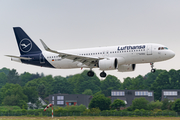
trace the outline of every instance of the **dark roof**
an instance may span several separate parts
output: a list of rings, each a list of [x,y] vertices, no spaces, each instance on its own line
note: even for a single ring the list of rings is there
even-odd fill
[[[49,101],[49,96],[45,98],[44,99],[44,100]]]
[[[113,91],[152,91],[154,90],[149,90],[145,89],[141,90],[131,90],[125,89],[123,90],[110,90]]]
[[[162,89],[162,91],[180,91],[180,89]]]
[[[80,94],[64,94],[59,93],[55,94],[51,94],[54,95],[83,95],[90,96],[92,95]]]
[[[47,104],[44,100],[45,99],[42,99],[39,95],[39,99],[40,97],[44,103],[45,102]],[[48,100],[47,99],[47,101],[48,101]]]

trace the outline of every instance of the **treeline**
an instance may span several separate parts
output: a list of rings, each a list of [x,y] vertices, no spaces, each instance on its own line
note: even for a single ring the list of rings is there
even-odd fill
[[[102,94],[98,92],[94,95],[90,104],[89,105],[89,109],[85,108],[87,107],[83,105],[69,106],[63,107],[55,106],[53,107],[54,111],[54,116],[60,117],[61,116],[134,116],[174,116],[176,117],[180,115],[180,99],[176,99],[176,101],[172,102],[166,99],[162,102],[158,101],[154,102],[155,101],[150,102],[148,101],[144,98],[138,98],[134,99],[132,105],[124,110],[125,104],[123,100],[116,99],[112,104],[110,98],[106,97]],[[17,106],[0,106],[0,112],[1,116],[20,116],[24,115],[29,116],[49,116],[53,115],[51,109],[47,109],[44,113],[43,109],[33,109],[29,110],[23,109]]]
[[[122,82],[114,76],[108,75],[104,80],[100,80],[95,74],[92,78],[87,76],[87,71],[84,71],[80,74],[65,77],[48,75],[46,76],[42,73],[31,74],[27,72],[20,74],[14,69],[11,70],[7,68],[2,68],[0,71],[0,105],[7,105],[12,106],[16,105],[26,109],[27,107],[27,102],[36,103],[38,96],[42,97],[43,99],[47,97],[51,94],[61,93],[72,94],[84,94],[93,95],[98,92],[100,92],[106,96],[106,97],[111,95],[111,90],[122,90],[126,89],[133,90],[140,90],[144,89],[149,90],[153,90],[154,94],[155,100],[161,100],[161,93],[162,89],[180,89],[180,70],[173,70],[168,71],[164,70],[158,70],[154,73],[148,73],[144,76],[140,75],[134,78],[128,77],[124,79],[124,82]],[[38,102],[37,105],[38,107]]]

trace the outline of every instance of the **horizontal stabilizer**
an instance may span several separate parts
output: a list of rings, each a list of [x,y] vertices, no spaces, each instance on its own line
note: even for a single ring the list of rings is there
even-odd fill
[[[4,56],[10,57],[17,58],[25,60],[31,60],[32,58],[21,57],[17,56],[10,55],[6,55]]]

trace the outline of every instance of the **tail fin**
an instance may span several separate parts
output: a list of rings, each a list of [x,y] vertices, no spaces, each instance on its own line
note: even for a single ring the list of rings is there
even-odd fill
[[[40,53],[41,51],[39,48],[31,39],[20,27],[13,27],[13,28],[16,38],[19,49],[21,55],[29,54]]]

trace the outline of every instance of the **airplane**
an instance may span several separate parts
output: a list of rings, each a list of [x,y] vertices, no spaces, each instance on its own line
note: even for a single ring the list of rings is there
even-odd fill
[[[10,60],[23,63],[28,64],[44,67],[63,69],[81,68],[88,68],[90,69],[87,74],[90,77],[94,76],[94,72],[91,70],[94,68],[99,68],[102,72],[100,73],[100,77],[106,77],[106,75],[105,71],[110,70],[116,70],[119,72],[125,72],[134,71],[136,66],[136,64],[146,63],[150,63],[151,67],[151,72],[154,73],[155,71],[154,67],[154,63],[170,59],[174,57],[175,53],[164,45],[152,43],[141,44],[127,45],[119,45],[107,47],[85,48],[81,49],[63,50],[55,50],[51,49],[41,40],[40,40],[45,50],[46,51],[41,51],[39,48],[32,40],[24,31],[22,28],[18,27],[13,27],[13,28],[19,49],[21,55],[19,56],[9,55],[5,55],[12,58]]]

